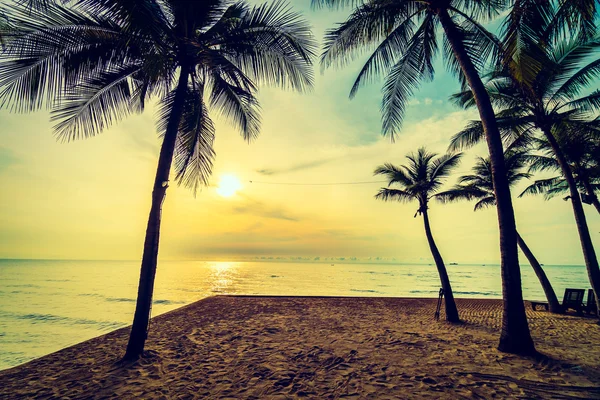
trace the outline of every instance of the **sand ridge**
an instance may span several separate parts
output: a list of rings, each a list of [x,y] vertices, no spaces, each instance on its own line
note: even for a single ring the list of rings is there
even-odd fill
[[[436,299],[218,296],[203,300],[153,319],[145,358],[129,365],[118,364],[128,337],[127,327],[0,373],[0,398],[58,398],[259,399],[313,398],[318,399],[357,398],[387,399],[402,398],[573,398],[600,399],[600,328],[592,318],[527,311],[531,329],[537,348],[547,357],[527,358],[500,353],[496,349],[501,317],[501,300],[456,299],[464,324],[455,325],[433,319]]]

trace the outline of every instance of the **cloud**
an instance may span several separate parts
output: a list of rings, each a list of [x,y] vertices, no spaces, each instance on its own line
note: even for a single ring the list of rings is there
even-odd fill
[[[270,176],[284,173],[293,172],[309,169],[324,165],[332,162],[344,157],[332,157],[330,158],[326,158],[305,162],[293,164],[287,167],[273,168],[264,168],[256,171],[260,174]]]
[[[249,214],[265,218],[270,218],[283,220],[297,222],[299,218],[290,214],[288,211],[278,206],[274,206],[255,200],[247,198],[245,204],[233,207],[232,211],[236,213]]]
[[[373,236],[365,235],[358,235],[353,231],[349,230],[335,229],[327,229],[322,231],[325,235],[331,238],[347,241],[356,240],[364,241],[377,240],[377,238]]]

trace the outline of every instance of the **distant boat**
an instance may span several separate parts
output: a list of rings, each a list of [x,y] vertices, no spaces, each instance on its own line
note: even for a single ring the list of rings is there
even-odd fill
[[[454,263],[449,263],[449,265],[458,265],[458,263],[452,262]]]

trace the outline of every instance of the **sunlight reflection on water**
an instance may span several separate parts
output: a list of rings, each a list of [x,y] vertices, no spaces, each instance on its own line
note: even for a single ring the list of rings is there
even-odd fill
[[[140,263],[131,261],[56,261],[34,260],[0,260],[0,369],[7,368],[130,324],[135,306]],[[153,315],[158,315],[214,294],[372,296],[436,297],[439,287],[439,280],[435,266],[428,265],[338,264],[320,263],[165,261],[159,263],[153,302]],[[500,266],[465,265],[451,265],[448,270],[456,297],[501,298]],[[589,286],[585,267],[544,266],[547,273],[560,299],[566,287],[585,288]],[[526,299],[544,299],[544,294],[531,268],[522,267],[524,295]]]

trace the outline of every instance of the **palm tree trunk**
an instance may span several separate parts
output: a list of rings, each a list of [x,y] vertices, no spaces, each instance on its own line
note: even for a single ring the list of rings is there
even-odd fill
[[[548,126],[541,126],[541,129],[551,146],[567,182],[569,187],[571,202],[583,252],[589,279],[596,298],[598,315],[600,318],[600,269],[587,223],[582,203],[573,174],[564,154],[554,136]]]
[[[445,306],[446,320],[450,322],[460,322],[459,316],[446,268],[440,253],[435,243],[431,230],[426,205],[425,205],[422,212],[424,221],[425,232],[431,252],[437,267],[444,294],[445,302]]]
[[[549,280],[541,266],[518,232],[517,233],[517,241],[519,246],[525,255],[533,269],[541,284],[548,302],[550,313],[562,313],[563,311]]]
[[[188,71],[182,68],[180,74],[179,80],[160,153],[156,176],[153,188],[151,208],[146,231],[136,307],[132,328],[124,359],[129,360],[137,359],[142,355],[147,335],[150,318],[155,276],[157,267],[162,205],[165,198],[174,151],[177,137],[178,129],[184,106],[189,75]]]
[[[586,190],[586,194],[591,198],[592,202],[592,203],[598,212],[599,214],[600,212],[600,202],[597,197],[594,190],[591,185],[588,179],[583,177],[582,181],[584,186]]]
[[[521,287],[521,278],[518,257],[516,226],[509,185],[506,172],[502,142],[489,96],[482,81],[467,52],[462,41],[462,37],[446,9],[438,9],[437,14],[457,60],[474,96],[486,136],[490,157],[494,189],[497,205],[499,227],[503,300],[503,310],[502,329],[498,349],[504,352],[523,354],[535,354],[535,347],[531,337],[526,316]]]

